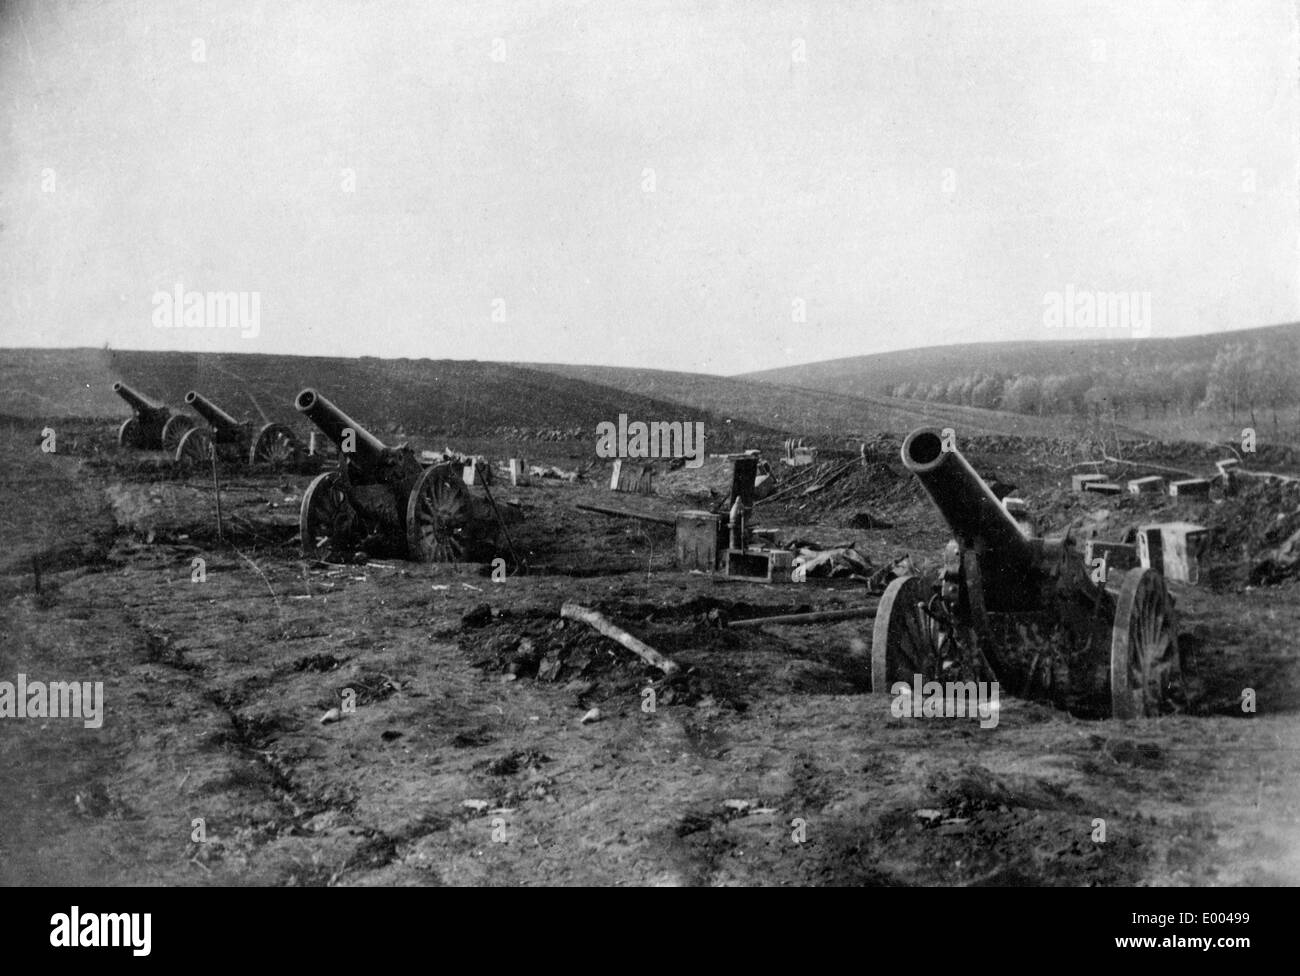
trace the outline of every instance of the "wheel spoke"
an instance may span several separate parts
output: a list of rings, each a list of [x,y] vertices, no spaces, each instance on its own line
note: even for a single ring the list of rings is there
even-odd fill
[[[905,608],[903,619],[907,641],[900,641],[900,645],[906,648],[909,659],[918,673],[924,673],[929,660],[930,641],[920,607],[913,606]]]

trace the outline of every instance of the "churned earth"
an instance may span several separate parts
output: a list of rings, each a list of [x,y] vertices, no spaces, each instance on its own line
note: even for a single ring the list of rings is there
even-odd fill
[[[516,885],[520,884],[1239,885],[1300,883],[1300,591],[1294,581],[1248,589],[1237,564],[1256,557],[1225,538],[1218,572],[1201,587],[1175,586],[1193,699],[1187,714],[1146,721],[1089,721],[1004,693],[996,728],[968,719],[919,720],[892,716],[889,696],[870,692],[870,620],[732,630],[729,621],[772,613],[867,606],[874,600],[857,581],[762,585],[675,569],[671,528],[577,510],[579,501],[662,513],[709,503],[707,483],[648,497],[610,494],[600,478],[494,490],[524,513],[513,537],[530,570],[494,582],[488,566],[423,566],[388,557],[342,566],[303,561],[296,548],[297,505],[310,473],[223,471],[219,535],[210,474],[178,474],[162,456],[117,451],[92,423],[68,423],[58,454],[39,451],[39,427],[10,426],[4,436],[6,552],[0,565],[0,679],[102,681],[106,708],[100,729],[73,719],[0,719],[0,884]],[[878,566],[906,553],[921,567],[936,564],[948,533],[886,446],[848,482],[758,506],[759,521],[785,539],[855,544]],[[968,451],[978,470],[1016,484],[1042,518],[1058,525],[1089,518],[1111,527],[1166,511],[1170,500],[1081,500],[1068,492],[1071,446],[986,440]],[[669,678],[558,610],[566,600],[593,607],[679,663],[682,672]],[[527,445],[529,456],[567,470],[583,466],[590,444]],[[1181,512],[1227,531],[1211,509]],[[1240,710],[1242,688],[1255,692],[1257,712]],[[1243,545],[1264,546],[1267,533],[1243,534]],[[474,444],[504,458],[515,446]]]

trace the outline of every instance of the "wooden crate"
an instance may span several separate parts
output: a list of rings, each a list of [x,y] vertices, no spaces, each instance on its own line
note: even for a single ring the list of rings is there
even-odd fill
[[[1084,547],[1085,561],[1090,568],[1093,564],[1095,558],[1104,558],[1108,569],[1126,570],[1140,565],[1137,544],[1091,539],[1086,542]]]
[[[789,582],[790,578],[793,556],[790,551],[781,549],[748,549],[744,550],[728,549],[726,553],[726,562],[725,575],[732,578],[739,578],[768,583]]]
[[[1116,494],[1120,494],[1124,492],[1123,487],[1116,483],[1102,481],[1098,482],[1089,482],[1085,484],[1083,490],[1089,493],[1104,494],[1109,495]]]
[[[675,513],[677,565],[684,570],[698,570],[712,573],[717,569],[720,554],[725,548],[722,534],[726,530],[718,514],[701,511],[680,511]]]
[[[1099,473],[1093,472],[1089,473],[1075,474],[1071,476],[1071,483],[1072,491],[1077,492],[1082,492],[1088,484],[1095,483],[1103,483],[1107,481],[1106,476]]]
[[[1199,557],[1208,539],[1208,530],[1203,526],[1187,522],[1155,523],[1139,526],[1137,536],[1139,558],[1142,566],[1160,571],[1167,579],[1191,583],[1197,583],[1199,576]]]
[[[1141,478],[1132,479],[1127,482],[1128,491],[1133,494],[1152,493],[1164,494],[1166,482],[1163,477],[1154,475]]]
[[[1174,481],[1170,485],[1170,495],[1176,497],[1208,498],[1210,491],[1210,482],[1206,479],[1197,478]]]

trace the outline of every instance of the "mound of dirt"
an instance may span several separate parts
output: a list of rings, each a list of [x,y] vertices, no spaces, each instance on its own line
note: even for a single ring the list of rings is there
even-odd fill
[[[676,662],[682,670],[667,677],[595,630],[542,608],[514,611],[481,605],[464,616],[458,642],[476,668],[508,675],[507,680],[527,679],[559,685],[576,696],[582,707],[614,701],[619,707],[639,708],[645,688],[654,686],[657,705],[711,703],[741,713],[762,689],[823,694],[856,694],[868,690],[867,669],[851,655],[849,645],[817,639],[815,647],[802,647],[799,636],[782,638],[753,629],[728,630],[728,620],[811,611],[810,605],[763,605],[700,598],[666,605],[627,602],[597,603],[599,611]]]
[[[1203,561],[1211,566],[1209,583],[1217,589],[1238,588],[1245,585],[1276,583],[1300,576],[1300,563],[1276,566],[1277,570],[1256,572],[1256,568],[1275,564],[1263,562],[1266,554],[1282,544],[1300,529],[1300,483],[1262,482],[1248,483],[1239,493],[1210,508],[1205,514],[1204,522],[1210,530]]]
[[[871,460],[852,466],[836,478],[834,467],[814,477],[810,483],[810,488],[822,483],[826,486],[807,494],[797,489],[791,494],[772,502],[773,508],[783,508],[788,517],[795,516],[801,521],[822,521],[851,520],[864,510],[872,512],[895,511],[923,500],[925,496],[916,480],[889,463]]]
[[[741,711],[746,706],[737,689],[689,667],[669,677],[617,646],[614,642],[585,625],[545,611],[535,610],[520,614],[501,612],[491,616],[468,614],[459,641],[476,667],[522,679],[559,684],[576,695],[582,704],[619,698],[636,701],[645,687],[654,685],[658,704],[694,704],[706,698]],[[743,638],[722,628],[722,620],[716,611],[689,616],[672,629],[636,628],[652,645],[670,655],[677,645],[687,643],[695,649],[736,650]]]
[[[654,494],[698,502],[719,501],[725,500],[731,488],[732,469],[729,460],[723,457],[708,457],[698,469],[682,466],[673,471],[666,463],[657,464],[653,480]]]

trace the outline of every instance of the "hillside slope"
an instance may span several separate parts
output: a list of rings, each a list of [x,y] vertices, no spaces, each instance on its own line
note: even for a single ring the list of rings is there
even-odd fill
[[[196,388],[240,420],[260,417],[300,425],[291,401],[302,387],[313,386],[378,435],[482,435],[506,429],[561,430],[594,437],[596,424],[627,414],[630,420],[704,421],[711,451],[772,444],[787,435],[813,438],[823,446],[852,446],[880,431],[902,433],[922,424],[950,424],[970,433],[1060,437],[1081,433],[1074,421],[873,395],[856,396],[833,390],[821,391],[730,377],[625,368],[444,360],[394,360],[135,351],[10,349],[0,352],[0,415],[43,420],[64,417],[125,418],[130,410],[110,389],[116,379],[179,409],[186,391]]]
[[[596,425],[625,413],[633,420],[704,421],[709,437],[720,449],[746,437],[774,438],[782,433],[758,424],[729,419],[699,406],[688,410],[666,399],[510,364],[471,361],[350,359],[239,354],[191,354],[168,352],[9,349],[0,354],[0,413],[14,417],[53,418],[71,416],[115,418],[129,415],[129,408],[110,388],[118,379],[147,395],[180,409],[185,392],[195,388],[239,419],[256,418],[263,412],[269,419],[301,423],[291,403],[303,387],[314,387],[376,434],[483,434],[502,428],[578,430],[593,437]]]
[[[1043,376],[1055,373],[1071,373],[1110,369],[1135,363],[1145,366],[1172,366],[1211,361],[1219,349],[1231,343],[1282,345],[1300,338],[1300,324],[1295,323],[1235,331],[1182,337],[1135,340],[1104,340],[980,343],[917,349],[823,361],[743,374],[736,378],[858,395],[886,393],[901,383],[949,381],[978,372]]]
[[[951,424],[968,433],[1050,437],[1077,436],[1083,431],[1078,421],[1068,418],[1027,416],[1006,411],[934,403],[867,393],[850,394],[836,388],[812,388],[755,379],[616,367],[529,364],[537,370],[595,382],[607,387],[642,391],[697,409],[711,408],[722,416],[773,427],[835,443],[853,443],[880,431],[904,433],[924,424]],[[1143,432],[1121,424],[1115,427],[1122,436],[1144,437]]]

